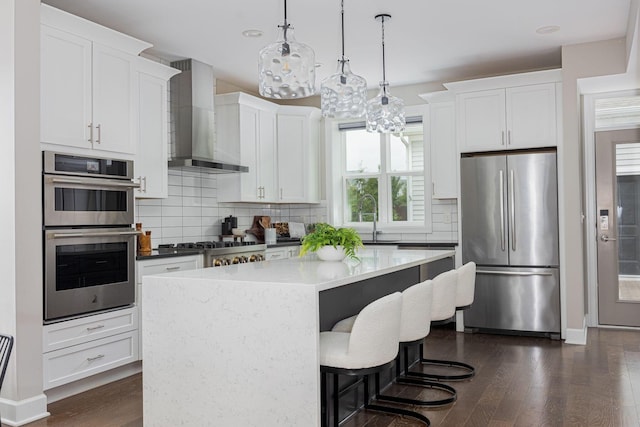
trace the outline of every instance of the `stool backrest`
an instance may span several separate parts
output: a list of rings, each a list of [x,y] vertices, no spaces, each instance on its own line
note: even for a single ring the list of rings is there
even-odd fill
[[[431,279],[412,286],[402,292],[401,330],[400,335],[400,342],[411,342],[427,337],[430,331],[431,312],[433,293],[433,283]]]
[[[457,292],[456,297],[456,307],[465,307],[469,306],[473,303],[475,290],[476,268],[475,262],[471,261],[458,268]]]
[[[9,359],[13,345],[13,336],[0,335],[0,390],[1,390]]]
[[[400,318],[402,299],[400,292],[395,292],[370,303],[360,311],[354,323],[349,340],[349,358],[354,357],[364,366],[378,366],[393,360],[397,355],[399,346]]]
[[[433,300],[431,316],[432,316],[432,321],[440,321],[448,319],[455,315],[458,272],[454,269],[440,274],[433,279]]]

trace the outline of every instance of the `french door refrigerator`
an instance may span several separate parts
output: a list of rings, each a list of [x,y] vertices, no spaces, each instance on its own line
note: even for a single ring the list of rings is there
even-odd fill
[[[464,312],[464,328],[503,331],[514,331],[543,334],[559,338],[560,328],[560,294],[559,283],[557,173],[555,150],[532,150],[503,153],[461,154],[461,221],[463,262],[475,261],[477,265],[475,298],[471,307]]]

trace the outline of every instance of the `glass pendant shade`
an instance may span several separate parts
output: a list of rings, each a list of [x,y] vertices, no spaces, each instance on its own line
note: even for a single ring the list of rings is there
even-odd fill
[[[341,119],[348,118],[358,118],[364,116],[366,109],[367,84],[365,79],[351,72],[348,58],[338,59],[338,67],[336,72],[323,80],[321,86],[321,110],[324,117]]]
[[[262,97],[281,99],[294,99],[307,97],[315,94],[315,53],[308,45],[295,41],[292,27],[285,23],[280,29],[277,41],[263,48],[259,54],[259,92]]]
[[[387,133],[397,133],[404,130],[406,123],[404,107],[404,103],[402,99],[390,95],[388,89],[388,82],[380,82],[381,87],[377,96],[368,101],[366,107],[366,130],[370,132]]]

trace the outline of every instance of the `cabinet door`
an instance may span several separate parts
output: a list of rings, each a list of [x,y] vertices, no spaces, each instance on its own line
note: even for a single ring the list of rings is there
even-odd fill
[[[135,107],[137,100],[137,92],[135,88],[135,71],[133,61],[133,57],[114,49],[94,43],[93,48],[93,105],[94,143],[93,148],[108,151],[134,154],[135,150],[134,137]]]
[[[504,149],[506,145],[505,89],[492,90],[466,93],[458,95],[459,119],[459,132],[458,139],[461,152],[487,151]]]
[[[258,142],[259,162],[258,167],[259,175],[258,180],[259,186],[262,188],[260,201],[272,202],[279,201],[276,194],[277,188],[277,163],[276,140],[276,115],[269,111],[261,111],[259,113],[259,137]]]
[[[45,26],[41,26],[41,142],[85,148],[91,148],[91,91],[92,45],[89,40]]]
[[[508,88],[506,92],[507,126],[508,131],[507,140],[509,149],[556,146],[557,142],[556,133],[556,110],[555,83],[542,84]]]
[[[430,104],[429,114],[430,118],[429,134],[430,138],[430,155],[432,182],[432,197],[436,199],[457,198],[457,153],[455,137],[455,106],[454,102],[440,102]]]
[[[239,119],[238,123],[240,135],[240,142],[241,164],[248,167],[248,173],[240,173],[240,196],[241,200],[228,200],[231,201],[259,201],[261,195],[258,180],[259,173],[258,168],[258,161],[259,157],[258,146],[260,119],[258,110],[253,108],[241,105],[239,108]],[[234,178],[232,175],[227,178]]]
[[[134,173],[141,185],[135,192],[136,197],[161,198],[166,198],[168,194],[167,137],[167,106],[166,95],[167,87],[165,79],[152,76],[145,73],[139,73],[139,100],[137,125],[138,129],[138,146]]]
[[[279,201],[284,202],[305,202],[307,197],[307,147],[308,121],[304,116],[292,116],[279,114],[277,122],[278,138],[278,167]]]

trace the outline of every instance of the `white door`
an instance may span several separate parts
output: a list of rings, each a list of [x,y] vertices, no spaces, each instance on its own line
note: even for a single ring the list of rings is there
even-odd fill
[[[508,88],[506,92],[507,132],[506,140],[508,149],[556,146],[556,110],[555,83],[542,84]]]
[[[135,90],[135,73],[133,61],[133,57],[114,49],[94,43],[93,48],[93,95],[94,149],[124,153],[135,153],[134,134],[135,129],[133,125],[135,120],[134,109],[137,98],[137,90]]]
[[[92,121],[91,117],[92,103],[91,89],[92,45],[89,40],[45,26],[41,26],[41,142],[42,142],[90,149],[92,145],[90,125]]]
[[[605,325],[630,326],[640,326],[640,129],[596,132],[596,176],[597,212],[598,300],[598,311],[599,323]]]

